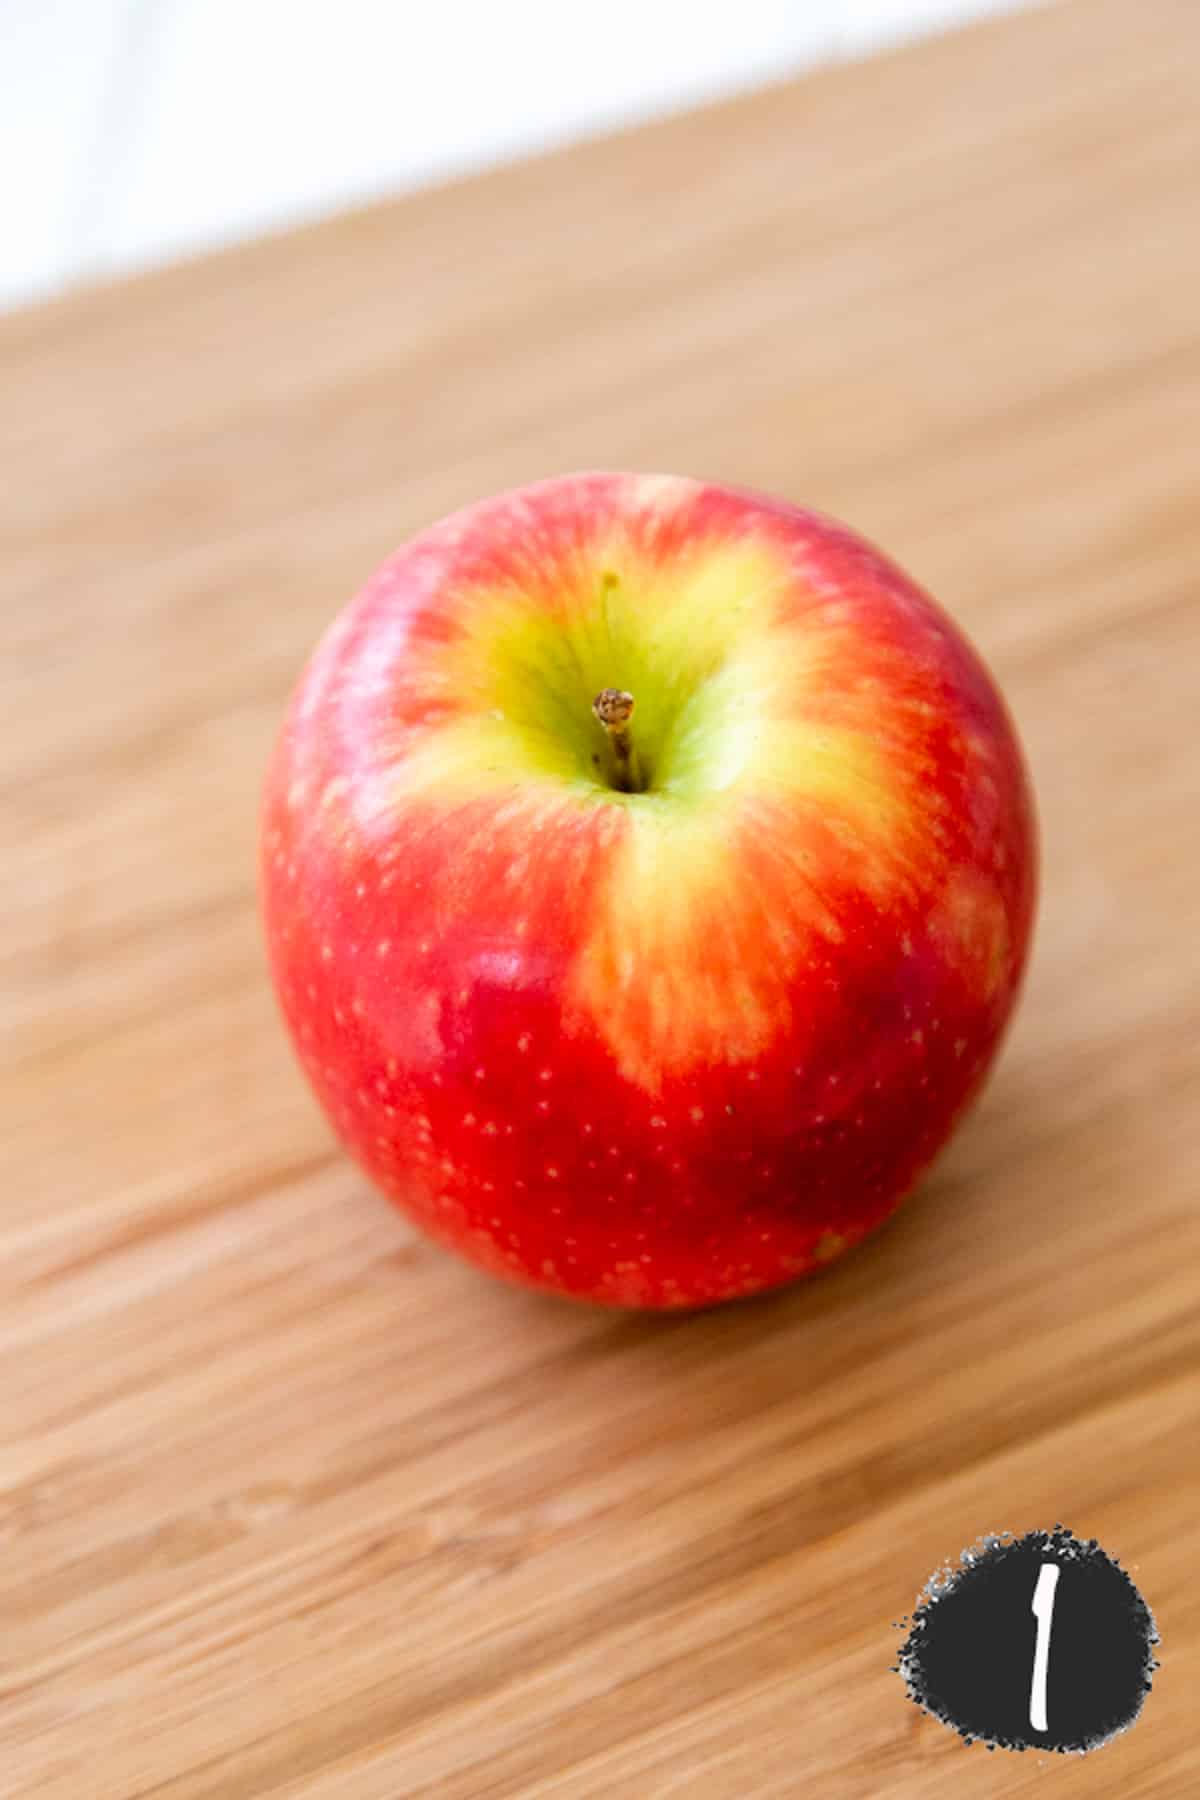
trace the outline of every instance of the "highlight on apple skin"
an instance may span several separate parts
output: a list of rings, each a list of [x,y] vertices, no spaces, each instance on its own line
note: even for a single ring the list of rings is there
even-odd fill
[[[599,472],[565,475],[480,502],[423,531],[389,558],[323,636],[294,693],[269,766],[261,821],[261,896],[272,979],[300,1061],[335,1131],[372,1180],[433,1238],[496,1274],[599,1303],[654,1308],[701,1306],[785,1284],[838,1257],[889,1216],[945,1142],[991,1065],[1022,980],[1036,900],[1036,836],[1030,788],[1012,722],[983,664],[944,611],[851,530],[779,499],[678,477]]]

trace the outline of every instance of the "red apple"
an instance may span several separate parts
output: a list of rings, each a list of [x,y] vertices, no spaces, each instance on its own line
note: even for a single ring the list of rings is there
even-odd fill
[[[475,505],[421,533],[389,559],[326,633],[297,687],[269,768],[261,840],[265,927],[275,984],[301,1062],[337,1133],[371,1178],[431,1236],[500,1275],[595,1301],[656,1308],[703,1305],[784,1283],[841,1254],[890,1214],[946,1139],[991,1063],[1022,977],[1034,909],[1036,848],[1030,791],[1012,724],[985,668],[954,625],[903,573],[846,528],[774,498],[673,477],[588,472],[543,482]]]

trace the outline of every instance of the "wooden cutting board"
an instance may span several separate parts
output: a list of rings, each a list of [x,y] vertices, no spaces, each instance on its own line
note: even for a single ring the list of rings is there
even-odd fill
[[[1200,13],[1193,0],[1091,0],[1029,14],[7,320],[0,327],[4,807],[0,1793],[70,1800],[449,1800],[810,1796],[1183,1795],[1200,1790],[1200,1457],[1200,602],[1200,342],[1197,335]],[[762,486],[844,517],[888,548],[964,622],[1010,694],[1041,796],[1046,882],[1034,965],[1018,1021],[987,1094],[920,1192],[871,1244],[794,1292],[692,1318],[642,1318],[562,1304],[493,1283],[421,1241],[338,1154],[289,1054],[263,973],[253,896],[257,785],[286,693],[320,628],[398,540],[455,506],[512,483],[585,465],[677,471]],[[988,1755],[917,1710],[889,1665],[926,1576],[980,1534],[1062,1522],[1123,1560],[1158,1618],[1161,1667],[1140,1723],[1090,1757]]]

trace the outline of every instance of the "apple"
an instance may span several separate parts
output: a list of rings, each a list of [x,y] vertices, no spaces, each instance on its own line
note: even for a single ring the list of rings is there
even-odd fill
[[[991,1064],[1022,979],[1036,897],[1036,837],[1030,788],[1012,722],[982,662],[946,615],[895,566],[847,528],[776,498],[678,477],[589,471],[487,498],[420,533],[387,560],[320,641],[290,703],[268,770],[262,819],[261,890],[274,985],[300,1060],[335,1131],[372,1180],[434,1239],[502,1276],[599,1303],[659,1308],[702,1306],[785,1283],[836,1259],[892,1213],[950,1134]]]

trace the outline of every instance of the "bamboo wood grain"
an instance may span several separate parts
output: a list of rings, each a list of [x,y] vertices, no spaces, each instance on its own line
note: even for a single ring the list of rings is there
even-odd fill
[[[0,1794],[50,1800],[493,1800],[1042,1795],[1180,1796],[1200,1790],[1200,1456],[1200,855],[1200,344],[1197,337],[1200,15],[1190,0],[1095,0],[1046,9],[0,322],[4,696],[0,1393]],[[876,1241],[793,1293],[687,1320],[604,1315],[496,1286],[421,1242],[337,1153],[290,1057],[265,983],[252,890],[258,778],[288,687],[321,627],[395,542],[449,508],[510,483],[586,465],[674,470],[766,487],[843,516],[886,546],[954,610],[997,669],[1027,743],[1041,800],[1046,884],[1034,965],[1018,1022],[987,1094],[931,1178]],[[987,1756],[916,1712],[888,1665],[924,1578],[981,1532],[1062,1521],[1131,1565],[1162,1629],[1161,1670],[1139,1726],[1088,1759]]]

